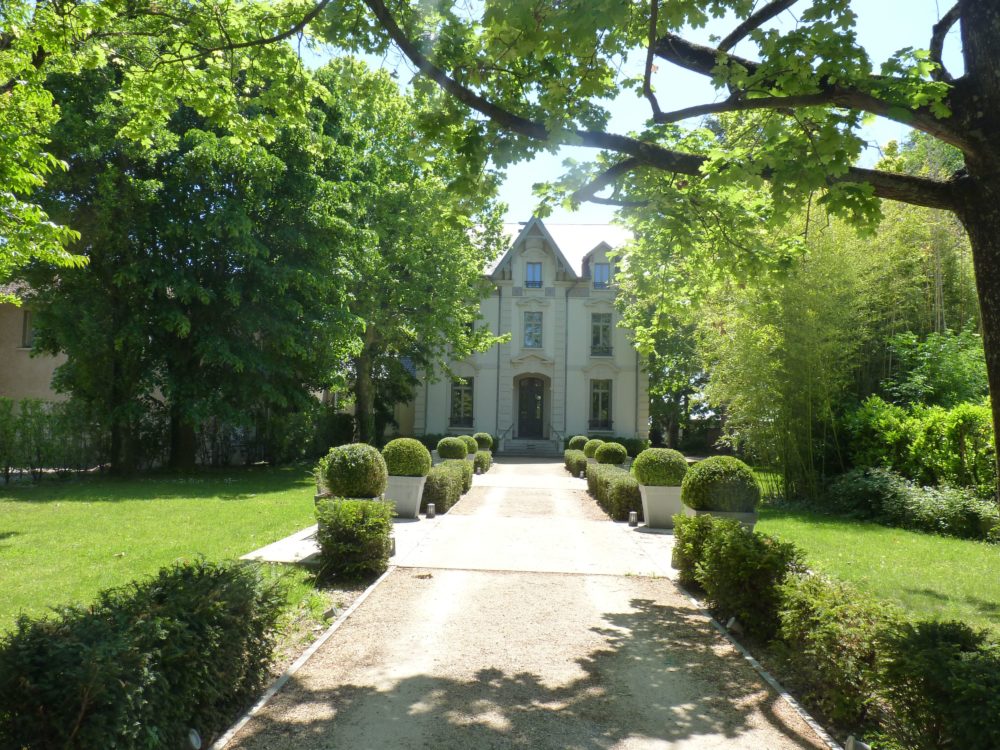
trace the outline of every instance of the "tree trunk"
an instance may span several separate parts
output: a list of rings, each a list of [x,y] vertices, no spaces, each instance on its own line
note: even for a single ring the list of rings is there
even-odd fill
[[[178,410],[172,408],[170,416],[170,435],[171,441],[169,466],[173,469],[181,471],[190,471],[194,469],[196,464],[196,435],[195,426],[180,414]]]
[[[367,341],[361,352],[354,360],[355,372],[354,394],[355,398],[355,429],[358,442],[374,444],[376,440],[375,429],[373,369],[373,356]]]

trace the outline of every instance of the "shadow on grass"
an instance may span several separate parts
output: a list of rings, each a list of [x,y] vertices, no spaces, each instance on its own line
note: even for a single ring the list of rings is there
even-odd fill
[[[630,603],[636,612],[605,614],[605,626],[592,629],[604,639],[604,644],[575,660],[585,674],[568,682],[553,684],[553,677],[502,668],[504,658],[496,658],[497,667],[465,637],[456,639],[455,649],[472,652],[484,666],[466,678],[421,673],[393,679],[390,672],[369,660],[386,655],[368,652],[364,665],[336,664],[348,679],[343,683],[302,673],[292,678],[270,706],[245,729],[238,747],[246,749],[289,750],[305,747],[478,749],[493,748],[572,748],[576,750],[603,750],[627,742],[678,742],[697,737],[734,738],[745,747],[747,730],[767,728],[790,739],[788,746],[814,747],[785,722],[774,704],[780,699],[763,688],[755,675],[733,651],[716,652],[720,642],[706,621],[690,611],[637,598]],[[426,644],[413,643],[413,649],[430,648],[426,665],[449,659]],[[517,648],[517,643],[501,646],[498,653]],[[361,675],[364,684],[351,683]]]
[[[188,474],[154,472],[127,477],[92,476],[78,476],[67,478],[44,478],[36,483],[18,482],[0,487],[0,502],[109,502],[189,498],[196,499],[244,500],[260,494],[299,491],[312,493],[311,467],[303,464],[285,467],[264,467],[204,469]]]
[[[1000,603],[987,600],[970,594],[960,594],[946,595],[937,590],[926,588],[904,588],[903,591],[914,596],[932,599],[938,602],[962,602],[969,606],[988,619],[1000,623]]]

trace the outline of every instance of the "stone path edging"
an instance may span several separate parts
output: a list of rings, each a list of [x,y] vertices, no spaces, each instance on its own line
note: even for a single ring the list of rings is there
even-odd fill
[[[221,736],[211,745],[210,750],[224,750],[236,735],[257,713],[263,709],[288,681],[343,624],[350,616],[387,577],[397,568],[393,564],[367,588],[358,597],[284,672],[271,684],[260,699],[247,711]]]

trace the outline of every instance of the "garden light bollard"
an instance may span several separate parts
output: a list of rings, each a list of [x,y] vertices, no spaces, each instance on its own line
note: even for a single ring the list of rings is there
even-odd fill
[[[581,470],[579,473],[579,478],[584,479],[586,478],[586,472],[585,470]]]
[[[638,517],[636,511],[629,511],[628,524],[631,527],[638,527]]]
[[[433,503],[427,503],[426,518],[435,518],[436,513],[435,504]]]

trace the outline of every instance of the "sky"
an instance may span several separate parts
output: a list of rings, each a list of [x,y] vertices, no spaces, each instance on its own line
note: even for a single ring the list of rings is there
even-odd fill
[[[932,27],[951,4],[951,0],[855,0],[853,7],[858,16],[857,31],[860,43],[866,48],[876,68],[898,50],[907,47],[927,49]],[[568,158],[586,162],[596,154],[595,150],[579,147],[564,147],[554,154],[541,154],[531,160],[508,167],[499,198],[508,205],[506,221],[528,221],[538,201],[532,192],[533,183],[554,180],[561,174],[563,161]],[[704,77],[660,61],[653,81],[661,107],[664,111],[716,101],[721,96]],[[639,129],[650,114],[648,102],[628,91],[607,105],[611,113],[610,132],[625,133]],[[862,137],[870,143],[860,161],[863,166],[872,166],[879,157],[881,147],[890,141],[904,139],[909,131],[906,126],[876,117],[874,122],[863,130]],[[614,207],[585,204],[575,212],[557,207],[546,221],[554,223],[607,223],[614,217]],[[945,43],[944,62],[955,76],[961,72],[960,41],[956,24]],[[711,33],[722,37],[733,28],[733,20],[722,19],[706,27],[683,35],[688,39],[708,44]],[[409,76],[406,70],[412,70],[396,53],[384,58],[369,58],[369,64],[397,70],[403,83]],[[644,60],[640,54],[627,62],[625,73],[641,75]],[[794,7],[777,19],[772,24],[794,24]],[[753,44],[744,42],[735,49],[734,53],[753,57]],[[799,4],[807,8],[805,0]]]

